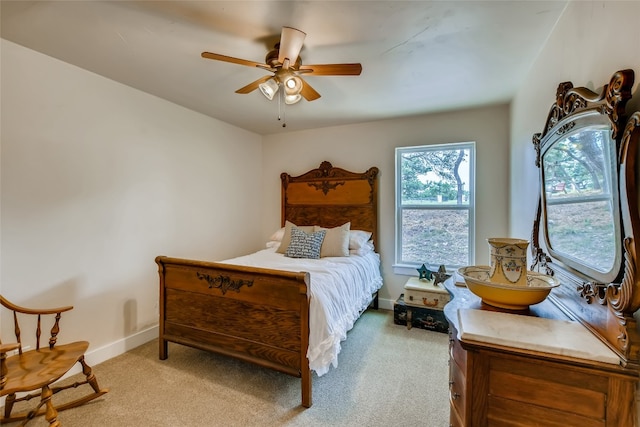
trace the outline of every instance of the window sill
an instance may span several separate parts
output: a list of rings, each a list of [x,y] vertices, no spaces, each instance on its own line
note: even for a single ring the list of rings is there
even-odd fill
[[[393,268],[394,274],[398,275],[413,276],[419,276],[417,269],[419,267],[407,265],[393,265]]]

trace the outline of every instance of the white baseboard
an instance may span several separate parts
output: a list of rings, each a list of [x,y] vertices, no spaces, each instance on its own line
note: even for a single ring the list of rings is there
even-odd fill
[[[379,298],[378,302],[379,306],[379,309],[381,309],[393,311],[394,307],[394,300],[386,299]]]
[[[157,338],[159,334],[158,325],[156,325],[114,342],[92,350],[91,349],[85,353],[85,361],[92,367],[107,360],[111,359],[150,341]],[[82,368],[80,364],[76,364],[71,370],[60,379],[63,379],[82,372]],[[4,406],[6,395],[0,398],[0,406]],[[98,377],[99,382],[102,380]]]
[[[90,366],[93,366],[115,357],[157,338],[159,334],[158,325],[155,325],[139,332],[93,350],[89,349],[85,355],[85,359]],[[72,375],[81,371],[81,367],[77,364],[77,369],[70,371],[67,376]]]

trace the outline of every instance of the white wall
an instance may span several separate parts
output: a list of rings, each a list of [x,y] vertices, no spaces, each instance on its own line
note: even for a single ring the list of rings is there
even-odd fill
[[[2,115],[1,120],[1,291],[4,296],[23,305],[47,306],[74,305],[75,309],[63,318],[61,340],[89,339],[92,350],[108,347],[88,363],[95,363],[141,341],[126,342],[148,330],[152,335],[157,324],[158,278],[154,257],[161,255],[200,259],[223,259],[256,250],[262,245],[260,221],[261,187],[251,185],[262,180],[261,137],[22,47],[2,39],[1,50]],[[3,338],[10,343],[11,323],[3,318]]]
[[[280,226],[280,173],[285,171],[292,175],[298,175],[318,166],[326,159],[335,166],[354,171],[364,171],[373,165],[379,167],[379,244],[377,248],[381,254],[384,283],[380,296],[383,307],[392,308],[392,303],[402,293],[407,277],[394,274],[392,266],[394,261],[395,193],[395,147],[458,142],[476,141],[477,159],[476,262],[487,264],[489,260],[489,250],[485,239],[492,236],[505,236],[508,231],[508,164],[509,106],[503,105],[455,112],[381,121],[265,136],[263,150],[264,207],[263,234],[265,239]]]
[[[514,237],[529,238],[539,191],[539,170],[535,166],[535,154],[532,142],[533,134],[542,131],[559,83],[569,81],[575,86],[585,86],[594,90],[609,82],[615,71],[630,68],[636,72],[636,82],[632,91],[635,100],[627,105],[628,112],[639,109],[638,82],[640,78],[640,2],[615,1],[595,2],[576,1],[569,4],[512,103],[511,116],[511,187],[510,234]]]

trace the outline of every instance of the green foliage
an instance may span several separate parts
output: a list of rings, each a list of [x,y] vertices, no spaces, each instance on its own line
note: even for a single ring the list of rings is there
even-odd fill
[[[412,203],[429,202],[453,200],[461,203],[464,198],[468,196],[468,191],[463,190],[465,182],[461,180],[459,174],[460,164],[468,159],[469,154],[467,149],[454,149],[450,150],[435,150],[419,151],[403,154],[401,163],[402,183],[402,201]],[[438,200],[439,195],[442,199]]]

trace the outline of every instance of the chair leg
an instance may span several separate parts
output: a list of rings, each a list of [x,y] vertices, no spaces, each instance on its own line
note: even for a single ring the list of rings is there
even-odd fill
[[[42,400],[45,401],[46,409],[45,418],[49,423],[49,427],[59,427],[60,423],[57,419],[58,413],[51,400],[53,394],[51,390],[48,386],[44,386],[42,390]]]
[[[109,389],[100,389],[96,376],[93,373],[92,368],[85,361],[83,355],[77,360],[82,366],[82,371],[85,376],[85,381],[72,384],[61,387],[54,387],[53,392],[55,393],[70,388],[74,388],[88,383],[93,388],[93,393],[85,395],[85,396],[64,404],[58,405],[58,411],[64,411],[64,410],[80,406],[103,395],[109,391]]]
[[[92,369],[85,361],[83,356],[78,360],[82,367],[82,371],[85,376],[87,381],[91,386],[96,393],[100,393],[101,391],[96,378],[92,371]]]
[[[36,408],[28,413],[24,420],[19,426],[24,426],[31,420],[35,417],[41,414],[40,408],[45,405],[45,418],[48,422],[50,427],[60,427],[61,425],[57,418],[58,416],[58,412],[52,402],[53,391],[47,386],[42,387],[41,395],[40,393],[41,398],[40,402]]]
[[[5,402],[4,414],[4,418],[10,418],[12,409],[14,404],[16,400],[16,395],[17,394],[13,393],[7,396]]]

